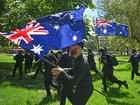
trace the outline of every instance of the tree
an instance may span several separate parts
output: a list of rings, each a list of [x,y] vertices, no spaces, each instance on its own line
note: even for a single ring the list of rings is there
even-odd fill
[[[1,16],[5,9],[6,2],[4,1],[6,0],[0,0],[0,16]]]
[[[91,0],[85,0],[87,1],[79,0],[69,0],[71,1],[63,0],[14,0],[6,0],[6,11],[1,17],[0,22],[1,22],[3,27],[2,28],[0,31],[6,31],[6,32],[12,29],[12,28],[16,28],[21,26],[32,20],[43,16],[57,13],[65,11],[68,11],[76,9],[76,6],[83,4],[85,4],[88,8],[88,6],[92,8],[94,7]]]
[[[102,3],[103,8],[105,12],[105,18],[108,19],[114,19],[118,22],[124,23],[128,25],[129,27],[129,38],[131,38],[131,40],[134,39],[139,43],[140,43],[140,21],[139,23],[140,19],[140,0],[103,0]]]
[[[92,0],[59,0],[5,0],[5,11],[2,15],[0,19],[1,26],[0,31],[7,32],[12,29],[15,28],[17,28],[25,24],[30,21],[43,16],[57,13],[65,11],[75,10],[76,8],[76,6],[84,4],[87,7],[94,8],[94,3],[93,5]]]

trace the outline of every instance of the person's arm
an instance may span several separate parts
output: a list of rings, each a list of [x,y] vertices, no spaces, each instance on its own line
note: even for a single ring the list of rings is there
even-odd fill
[[[61,71],[61,72],[59,76],[60,79],[65,85],[66,83],[73,87],[74,86],[76,86],[82,79],[85,74],[85,69],[87,69],[83,66],[81,65],[77,67],[76,67],[75,71],[74,69],[75,73],[74,76],[71,76],[64,71]]]

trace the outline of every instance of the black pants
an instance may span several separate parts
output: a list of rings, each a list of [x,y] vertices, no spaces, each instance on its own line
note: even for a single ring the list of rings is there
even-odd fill
[[[64,89],[62,85],[60,92],[60,105],[65,105],[66,101],[66,94]]]
[[[96,63],[92,63],[92,62],[88,65],[90,65],[90,70],[94,70],[93,71],[100,76],[102,76],[100,72],[97,70]]]
[[[36,78],[39,73],[43,73],[42,69],[42,65],[37,65],[35,74],[34,74],[33,78]]]
[[[138,73],[138,65],[132,65],[132,69],[131,76],[131,80],[135,79],[134,78],[134,75],[140,76],[140,73]]]
[[[86,88],[82,89],[79,89],[74,93],[70,95],[67,95],[67,97],[72,104],[73,105],[86,105],[86,104],[88,100],[92,94],[93,90],[92,88]]]
[[[27,76],[27,73],[31,71],[32,65],[30,62],[25,62],[25,73]]]
[[[16,63],[13,70],[13,76],[15,76],[16,70],[19,69],[20,77],[22,77],[22,68],[23,64],[21,63]]]
[[[56,89],[57,89],[57,90],[59,94],[60,88],[56,83],[55,85],[52,81],[52,79],[53,77],[51,73],[46,73],[45,71],[44,76],[44,84],[47,94],[47,96],[51,96],[50,86],[51,86]]]
[[[103,74],[102,78],[103,86],[104,90],[107,91],[107,87],[106,82],[107,79],[112,82],[115,83],[120,84],[118,85],[123,84],[122,81],[118,80],[113,74],[113,68],[103,68]]]

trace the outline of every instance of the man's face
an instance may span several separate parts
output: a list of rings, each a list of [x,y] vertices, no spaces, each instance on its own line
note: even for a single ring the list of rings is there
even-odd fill
[[[72,56],[72,57],[78,53],[79,53],[83,50],[82,49],[81,47],[77,45],[74,45],[70,47],[70,56]]]

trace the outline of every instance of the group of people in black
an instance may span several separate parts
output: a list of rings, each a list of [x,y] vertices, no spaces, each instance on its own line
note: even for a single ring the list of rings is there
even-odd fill
[[[91,70],[92,70],[102,78],[104,92],[107,92],[107,86],[106,81],[108,80],[119,85],[119,89],[123,84],[128,90],[128,85],[126,81],[127,80],[120,80],[115,77],[113,73],[114,68],[113,67],[117,65],[118,65],[117,58],[116,60],[115,56],[108,52],[106,48],[99,49],[100,61],[99,63],[102,63],[103,67],[102,68],[102,72],[101,72],[97,69],[96,64],[94,57],[94,54],[91,49],[88,49],[87,61],[84,57],[82,51],[83,51],[84,43],[80,42],[76,44],[62,51],[63,52],[59,51],[55,53],[51,51],[44,56],[42,60],[39,60],[39,58],[36,58],[37,64],[36,62],[37,69],[35,74],[32,78],[36,78],[37,74],[44,68],[44,84],[47,94],[47,96],[51,97],[51,90],[50,92],[51,87],[55,88],[60,96],[60,105],[65,105],[66,99],[67,97],[72,104],[73,105],[86,105],[87,102],[89,98],[92,94],[94,89],[92,81],[92,77],[90,71]],[[19,52],[14,58],[16,61],[15,67],[13,71],[13,75],[14,77],[15,73],[16,70],[18,66],[19,68],[20,74],[22,77],[22,64],[25,58],[25,74],[26,74],[28,73],[26,72],[31,70],[32,66],[31,62],[33,62],[32,58],[30,58],[28,53],[24,56]],[[132,67],[132,75],[131,79],[133,80],[135,74],[139,76],[140,76],[140,73],[138,73],[138,68],[139,58],[140,60],[139,54],[137,54],[136,50],[133,49],[132,54],[129,60],[130,63],[131,61]]]
[[[32,72],[31,71],[33,60],[33,53],[26,51],[25,55],[22,54],[22,51],[18,51],[18,55],[17,53],[14,57],[15,62],[16,61],[13,71],[12,76],[15,77],[16,71],[18,69],[19,69],[20,79],[22,79],[23,75],[23,63],[25,60],[25,67],[24,65],[25,69],[24,67],[25,71],[24,73],[26,77],[28,74],[28,72]]]

